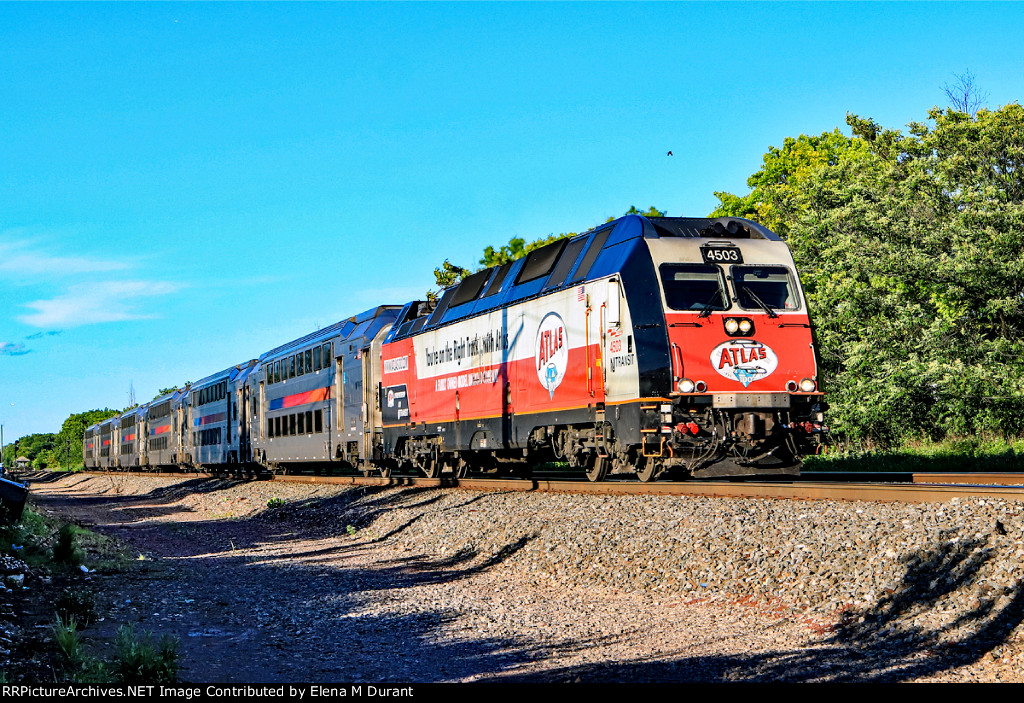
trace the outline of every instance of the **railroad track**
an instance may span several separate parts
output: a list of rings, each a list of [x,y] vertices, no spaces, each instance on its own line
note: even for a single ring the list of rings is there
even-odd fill
[[[272,481],[287,482],[381,486],[451,487],[470,490],[579,493],[613,495],[682,495],[717,497],[739,497],[898,502],[945,502],[957,498],[974,497],[1024,501],[1024,474],[889,474],[893,482],[820,480],[817,476],[807,475],[796,481],[694,481],[639,483],[628,479],[593,483],[576,480],[533,478],[474,478],[458,479],[446,477],[437,479],[410,477],[321,476],[307,474],[275,475]],[[195,472],[120,472],[124,475],[208,478],[216,478],[215,474]],[[24,475],[27,480],[38,480],[32,475]],[[86,472],[92,475],[104,475],[103,472]]]

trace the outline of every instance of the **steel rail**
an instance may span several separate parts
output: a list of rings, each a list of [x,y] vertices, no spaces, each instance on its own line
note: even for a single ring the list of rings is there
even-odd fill
[[[948,475],[927,474],[914,476],[916,482],[925,477],[929,482],[901,483],[863,483],[784,481],[759,482],[735,481],[694,481],[642,483],[626,479],[595,482],[517,478],[428,478],[405,476],[384,478],[353,475],[337,476],[322,476],[306,474],[274,475],[271,480],[282,482],[430,488],[454,487],[472,490],[577,493],[608,495],[666,495],[716,497],[897,502],[944,502],[967,497],[1024,501],[1024,476],[964,474]],[[116,472],[124,475],[201,478],[216,478],[217,474],[201,472]],[[953,483],[955,479],[985,481],[981,484]],[[107,475],[107,472],[84,472],[94,475]]]

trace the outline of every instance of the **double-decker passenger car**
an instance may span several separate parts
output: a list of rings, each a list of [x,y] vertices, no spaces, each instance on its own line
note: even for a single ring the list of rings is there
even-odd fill
[[[373,459],[374,433],[380,433],[380,412],[377,405],[381,343],[398,310],[398,306],[379,306],[283,345],[262,355],[248,382],[249,395],[256,400],[250,412],[254,457],[259,464],[276,471],[301,466],[358,467]]]
[[[157,468],[164,467],[174,467],[186,463],[183,448],[184,407],[183,403],[186,393],[180,390],[175,390],[157,397],[142,407],[143,422],[142,433],[145,437],[145,444],[140,462],[142,466]]]
[[[246,415],[244,387],[246,379],[257,363],[255,359],[248,362],[234,366],[200,380],[189,388],[189,401],[185,412],[190,430],[185,439],[186,452],[189,462],[196,467],[216,467],[245,464],[251,460],[249,445],[249,426],[244,421]]]
[[[89,468],[113,468],[119,465],[202,467],[215,470],[276,471],[302,467],[343,467],[371,471],[417,470],[435,478],[443,471],[498,470],[525,471],[540,461],[564,462],[598,481],[613,473],[634,473],[644,482],[669,473],[699,477],[788,475],[798,473],[802,455],[815,446],[823,417],[811,322],[790,251],[778,236],[754,222],[733,218],[652,218],[631,215],[532,251],[524,258],[469,275],[434,302],[414,301],[402,307],[382,305],[268,351],[256,360],[233,366],[88,430],[83,448]]]

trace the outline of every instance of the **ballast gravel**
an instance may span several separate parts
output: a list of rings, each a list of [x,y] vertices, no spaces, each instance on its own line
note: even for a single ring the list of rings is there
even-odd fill
[[[923,504],[713,498],[684,496],[617,496],[208,480],[189,478],[72,475],[32,487],[33,500],[46,509],[77,517],[135,545],[149,568],[101,583],[111,605],[107,625],[130,621],[181,638],[184,679],[197,682],[554,681],[1023,681],[1024,670],[1024,503],[974,498]]]

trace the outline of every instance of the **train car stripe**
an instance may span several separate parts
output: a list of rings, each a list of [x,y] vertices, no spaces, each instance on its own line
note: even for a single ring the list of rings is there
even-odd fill
[[[149,434],[152,436],[163,434],[170,432],[171,426],[169,425],[164,425],[152,429]]]
[[[194,426],[200,426],[224,421],[226,418],[226,413],[220,412],[198,418],[194,420]]]
[[[326,400],[331,397],[331,387],[327,386],[309,391],[271,400],[268,406],[268,410],[276,410],[293,407]]]

